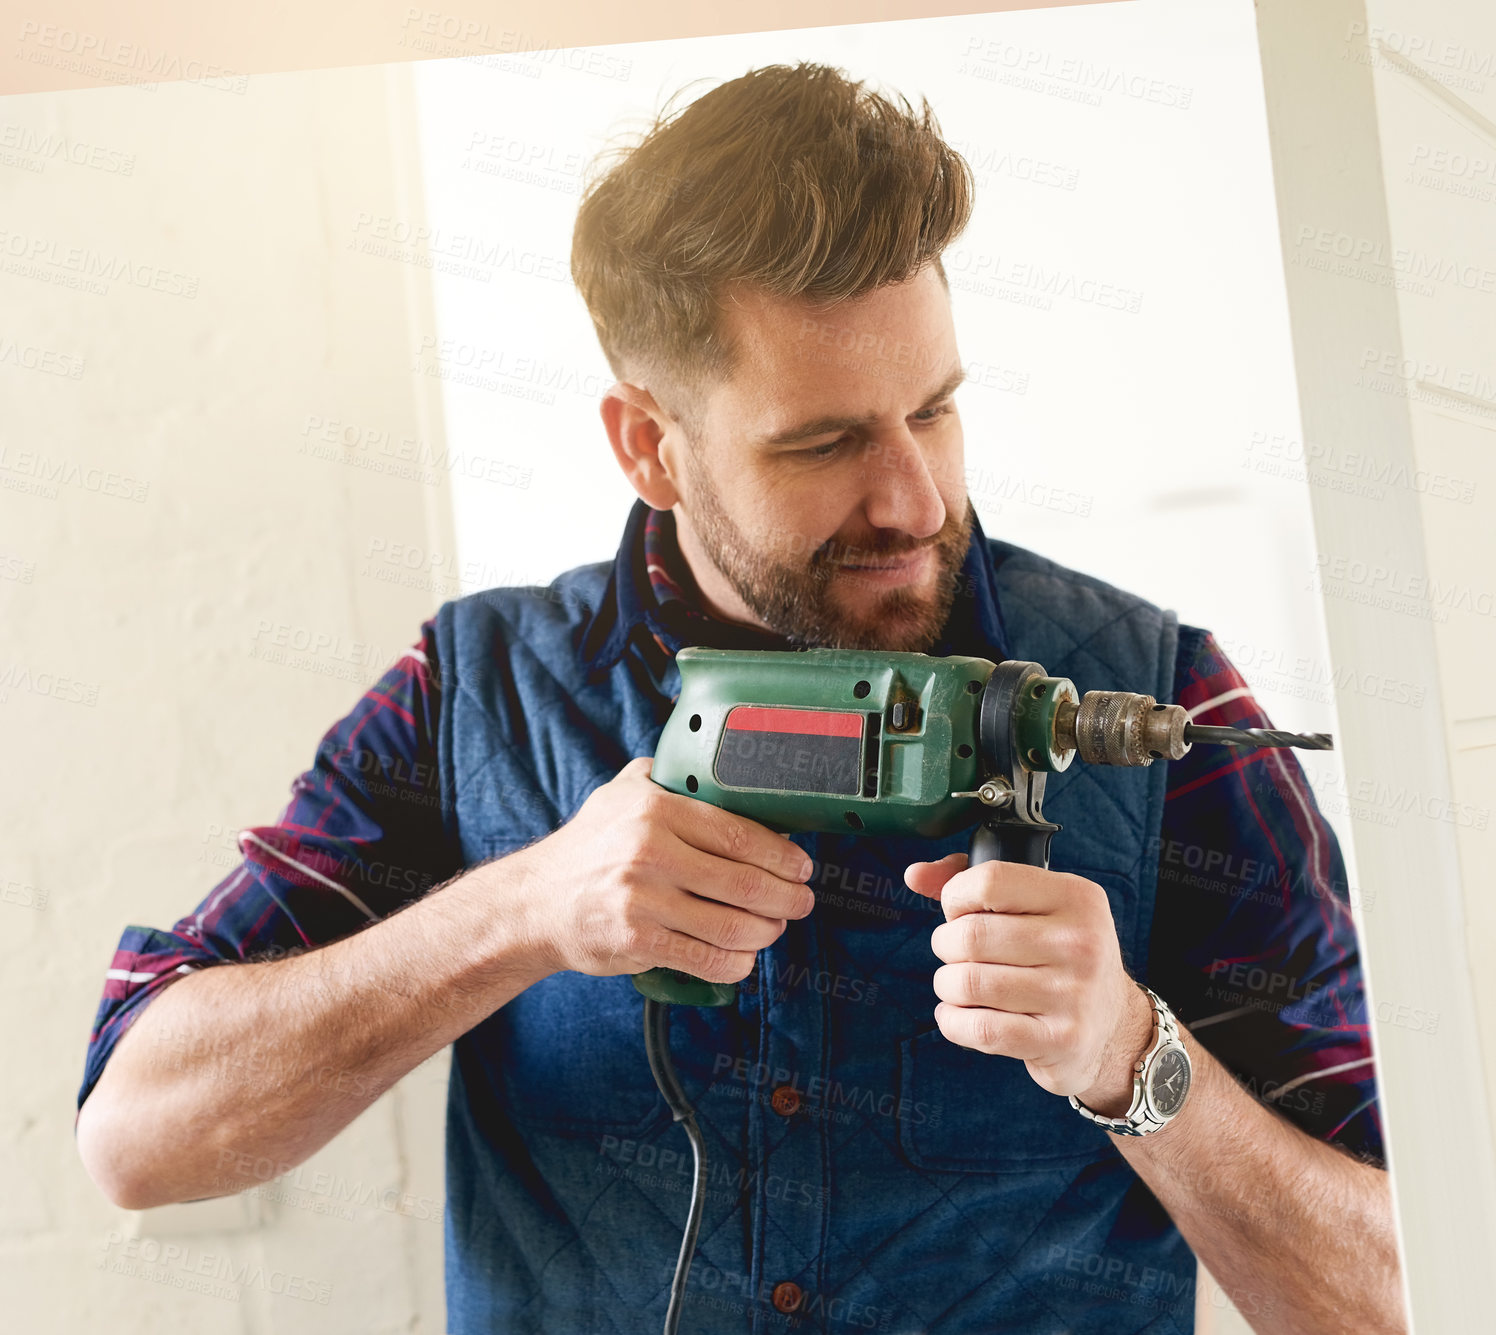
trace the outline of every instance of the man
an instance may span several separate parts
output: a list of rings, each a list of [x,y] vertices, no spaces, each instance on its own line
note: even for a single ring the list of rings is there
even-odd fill
[[[444,605],[413,647],[327,736],[278,824],[243,832],[244,863],[169,932],[128,928],[109,975],[80,1096],[79,1151],[106,1193],[130,1208],[242,1190],[258,1162],[300,1163],[424,1057],[454,1043],[448,1128],[447,1301],[452,1331],[648,1331],[661,1325],[689,1198],[690,1158],[645,1065],[635,973],[661,964],[741,986],[737,1006],[672,1010],[671,1054],[704,1128],[712,1170],[683,1325],[693,1331],[819,1330],[1158,1332],[1191,1329],[1196,1252],[1261,1331],[1399,1331],[1399,1279],[1355,938],[1338,849],[1290,752],[1195,749],[1179,763],[1126,771],[1076,765],[1053,780],[1045,812],[1060,823],[1051,869],[964,861],[965,835],[941,841],[779,834],[651,783],[649,760],[680,683],[673,653],[685,643],[784,650],[817,644],[1035,660],[1081,689],[1135,689],[1184,704],[1197,720],[1259,727],[1268,722],[1209,635],[1136,597],[983,534],[967,496],[956,392],[961,370],[940,255],[967,222],[971,179],[929,116],[815,65],[758,69],[662,119],[644,142],[590,188],[576,223],[572,268],[617,378],[601,410],[614,455],[639,496],[615,561],[566,572],[546,590],[494,589]],[[1166,1032],[1172,1007],[1194,1077],[1174,1118],[1115,1136],[1092,1120],[1129,1114],[1135,1064]]]

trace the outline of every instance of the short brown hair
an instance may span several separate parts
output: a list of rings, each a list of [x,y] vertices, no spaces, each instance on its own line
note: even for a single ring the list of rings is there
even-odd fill
[[[777,297],[830,305],[912,277],[928,262],[946,279],[938,257],[965,227],[972,208],[973,186],[969,165],[942,138],[928,102],[921,96],[919,112],[903,96],[884,97],[829,66],[805,63],[762,67],[716,87],[676,113],[667,105],[637,145],[602,154],[582,198],[573,236],[571,270],[614,374],[621,380],[645,381],[673,416],[680,417],[702,385],[733,372],[734,352],[719,328],[720,301],[729,285],[745,284]]]

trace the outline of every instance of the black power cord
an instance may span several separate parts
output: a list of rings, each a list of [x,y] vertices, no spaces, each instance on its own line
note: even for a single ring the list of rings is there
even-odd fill
[[[673,1281],[663,1335],[675,1335],[700,1228],[708,1173],[704,1139],[695,1118],[694,1109],[686,1097],[670,1058],[668,1004],[646,997],[644,1005],[644,1032],[646,1053],[657,1086],[669,1105],[675,1121],[683,1124],[691,1143],[694,1158],[695,1174],[687,1221]]]

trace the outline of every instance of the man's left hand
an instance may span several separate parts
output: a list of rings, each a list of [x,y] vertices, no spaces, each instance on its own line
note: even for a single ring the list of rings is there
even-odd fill
[[[947,1040],[982,1052],[1022,1059],[1033,1079],[1051,1094],[1074,1095],[1096,1113],[1107,1116],[1125,1115],[1133,1096],[1133,1066],[1152,1042],[1153,1016],[1146,996],[1125,971],[1108,898],[1102,887],[1082,877],[1017,863],[990,862],[971,868],[959,852],[936,862],[913,863],[904,873],[908,887],[941,903],[946,920],[931,933],[932,951],[945,963],[934,972],[935,1020]]]

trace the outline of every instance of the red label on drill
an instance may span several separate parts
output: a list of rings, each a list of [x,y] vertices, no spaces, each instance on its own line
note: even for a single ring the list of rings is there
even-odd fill
[[[726,724],[728,729],[861,738],[863,727],[862,714],[813,710],[749,706],[738,706],[730,711]]]
[[[714,769],[718,783],[733,787],[857,796],[862,787],[861,744],[865,717],[858,713],[742,705],[732,708],[727,717]]]

